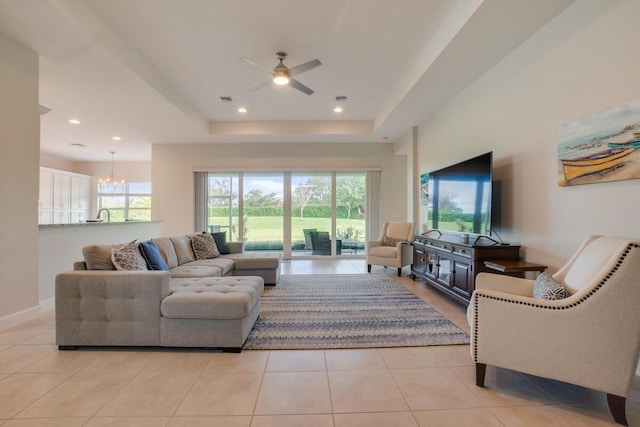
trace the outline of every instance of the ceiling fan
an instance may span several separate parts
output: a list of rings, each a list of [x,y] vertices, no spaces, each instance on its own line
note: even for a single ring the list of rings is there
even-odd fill
[[[307,62],[291,68],[284,65],[283,61],[287,56],[287,52],[277,52],[276,56],[280,62],[273,69],[260,65],[245,57],[241,57],[242,60],[251,65],[272,74],[272,79],[266,81],[251,89],[250,92],[254,92],[264,87],[268,86],[272,82],[278,85],[287,85],[301,91],[309,96],[315,92],[305,85],[294,79],[291,77],[302,73],[323,64],[317,59]]]

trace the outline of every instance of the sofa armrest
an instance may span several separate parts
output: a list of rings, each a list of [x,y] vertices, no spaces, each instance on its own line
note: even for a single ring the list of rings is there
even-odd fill
[[[229,241],[231,242],[227,242],[227,245],[230,253],[243,253],[244,251],[244,246],[245,242],[243,241]]]
[[[89,271],[62,272],[56,276],[55,291],[56,344],[62,346],[95,345],[149,345],[153,346],[160,345],[160,305],[162,300],[170,294],[170,273],[166,271]]]
[[[476,275],[476,284],[475,289],[480,290],[489,290],[501,292],[513,295],[518,295],[527,297],[531,297],[533,294],[533,280],[511,276],[492,273],[483,272]]]

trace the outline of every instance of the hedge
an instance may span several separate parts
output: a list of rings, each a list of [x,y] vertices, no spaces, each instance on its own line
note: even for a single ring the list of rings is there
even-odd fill
[[[283,206],[267,206],[265,207],[244,207],[244,213],[249,217],[284,217]],[[325,204],[321,205],[305,205],[303,217],[308,218],[331,218],[331,206]],[[229,217],[229,207],[215,207],[210,209],[210,217]],[[336,208],[336,218],[348,219],[348,211],[344,205],[338,205]],[[300,217],[300,206],[292,206],[292,217]],[[351,219],[358,219],[358,211],[355,207],[351,212]],[[234,207],[232,211],[232,217],[238,217],[238,208]]]

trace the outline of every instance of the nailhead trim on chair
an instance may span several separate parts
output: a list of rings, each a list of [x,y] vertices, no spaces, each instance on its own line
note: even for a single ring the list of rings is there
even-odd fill
[[[502,298],[484,295],[475,295],[474,302],[474,325],[475,329],[474,338],[474,352],[473,354],[474,360],[477,364],[478,359],[477,355],[478,325],[478,296],[489,299],[505,302],[509,302],[538,308],[554,310],[565,310],[579,305],[593,295],[612,277],[614,272],[616,272],[633,248],[640,248],[639,244],[630,243],[618,260],[616,264],[600,283],[590,292],[578,301],[568,305],[550,307],[532,303],[520,301],[515,301],[508,298]],[[564,300],[558,300],[559,304]]]

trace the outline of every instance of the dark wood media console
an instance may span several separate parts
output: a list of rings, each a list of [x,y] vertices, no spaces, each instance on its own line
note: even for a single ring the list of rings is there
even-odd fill
[[[498,244],[488,238],[475,236],[470,239],[466,237],[445,235],[429,237],[422,235],[414,235],[414,252],[412,270],[413,274],[461,304],[468,305],[472,294],[475,289],[475,276],[481,272],[497,272],[485,266],[485,260],[509,260],[518,261],[520,246],[514,245]]]

